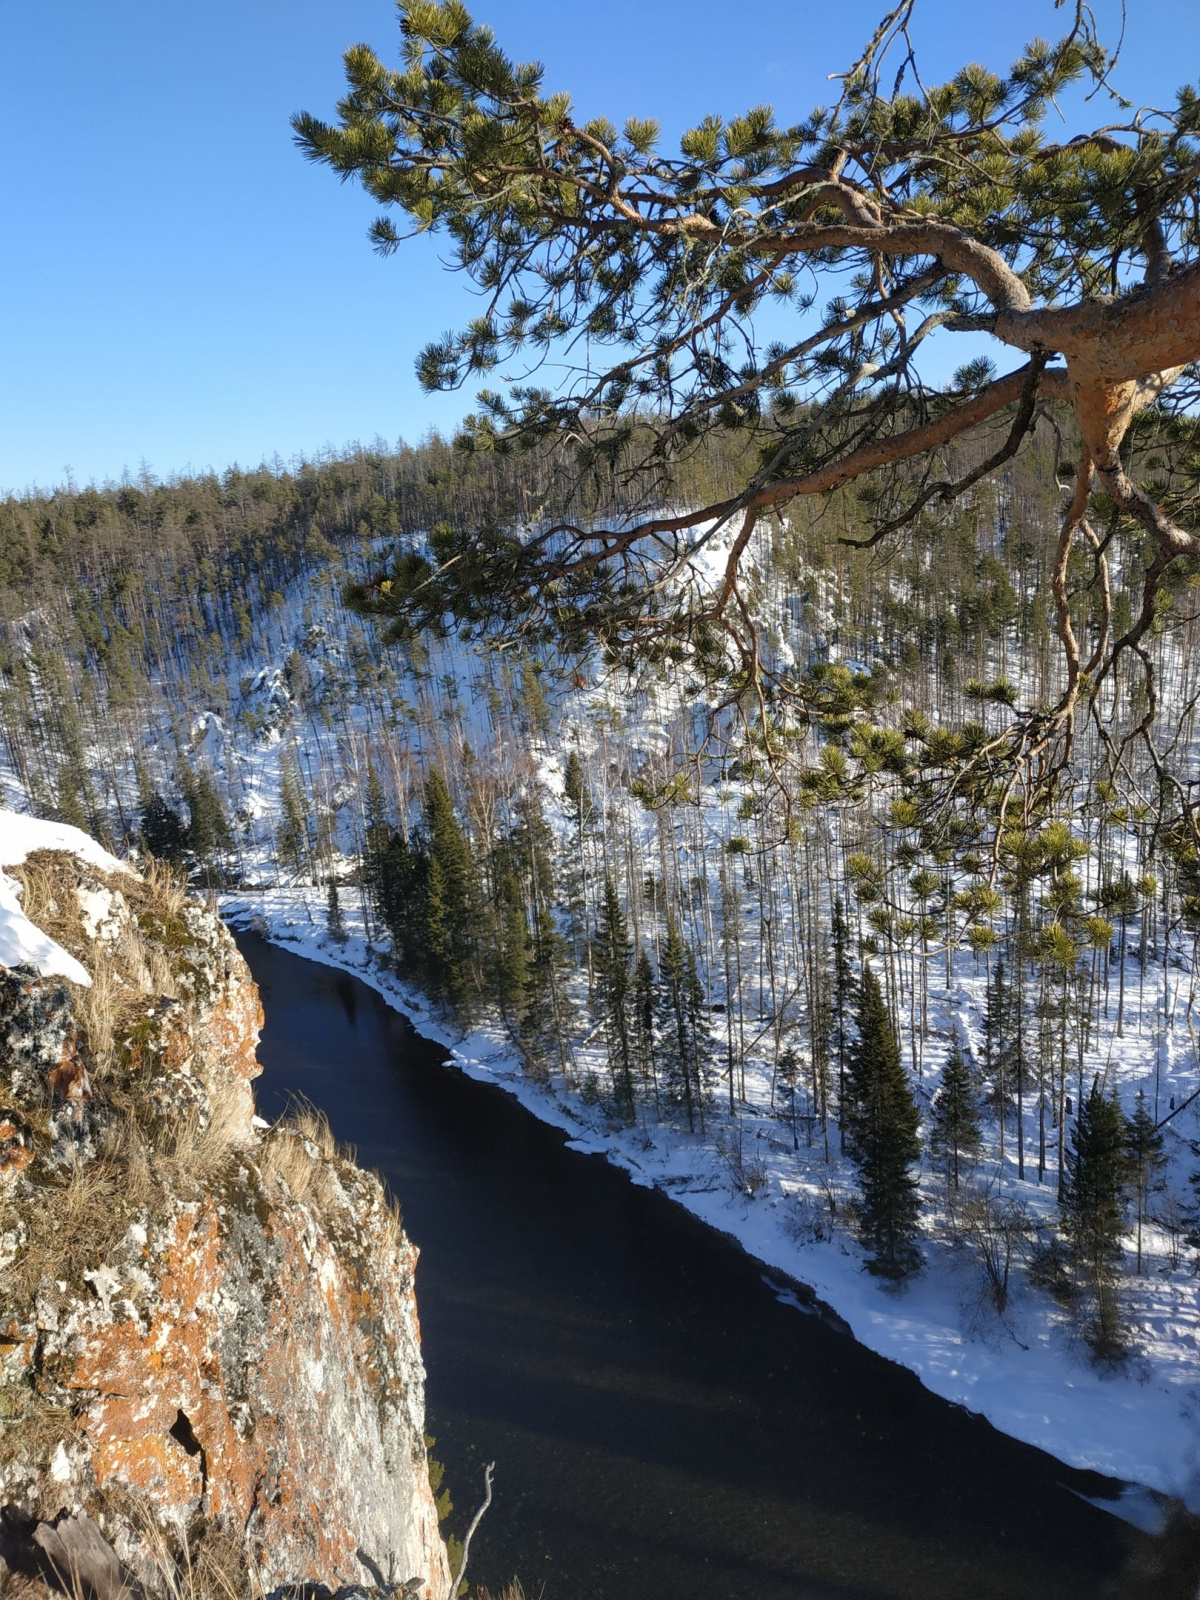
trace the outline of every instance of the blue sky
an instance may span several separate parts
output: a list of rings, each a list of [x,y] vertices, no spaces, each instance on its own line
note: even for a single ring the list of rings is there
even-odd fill
[[[288,115],[300,108],[327,115],[342,86],[340,52],[361,39],[394,60],[399,36],[391,0],[37,0],[7,7],[0,28],[0,238],[0,295],[4,324],[0,417],[0,489],[87,481],[242,464],[380,437],[418,439],[430,426],[451,429],[470,396],[424,396],[413,378],[413,355],[430,337],[462,322],[473,308],[466,283],[442,270],[435,241],[414,241],[383,262],[364,241],[372,208],[361,193],[304,161],[292,146]],[[474,15],[491,24],[510,55],[545,62],[548,87],[568,89],[582,114],[653,115],[674,135],[710,110],[731,114],[765,100],[789,121],[831,96],[826,74],[846,66],[881,14],[880,0],[752,0],[736,8],[709,0],[608,0],[587,9],[553,0],[476,0]],[[1063,19],[1048,0],[1011,0],[1002,6],[919,0],[917,32],[925,78],[943,77],[968,58],[1002,68],[1030,35],[1055,33]],[[1190,0],[1133,0],[1121,85],[1138,100],[1164,103],[1182,80],[1200,78],[1200,8]],[[1098,11],[1117,17],[1116,0],[1098,0]]]

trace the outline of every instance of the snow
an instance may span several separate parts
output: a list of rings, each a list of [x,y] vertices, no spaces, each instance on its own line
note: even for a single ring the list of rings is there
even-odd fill
[[[79,962],[26,918],[20,899],[21,885],[6,873],[0,871],[0,965],[9,968],[20,966],[32,967],[44,976],[61,976],[83,986],[90,986],[91,978]],[[65,851],[106,872],[126,872],[131,870],[78,828],[33,818],[10,810],[0,810],[0,862],[5,866],[19,866],[36,850]],[[84,908],[95,912],[100,907]]]
[[[0,865],[7,867],[23,864],[29,855],[40,850],[62,851],[70,854],[106,873],[122,872],[132,874],[132,869],[97,843],[91,836],[79,829],[65,824],[43,820],[11,810],[0,810]]]
[[[898,1293],[868,1275],[845,1214],[855,1175],[839,1155],[791,1145],[790,1129],[771,1103],[771,1063],[756,1044],[775,999],[746,971],[747,1102],[714,1129],[739,1127],[764,1181],[749,1197],[715,1143],[660,1124],[621,1129],[559,1082],[550,1089],[526,1079],[499,1025],[461,1034],[368,952],[347,886],[342,906],[352,938],[341,948],[324,935],[324,890],[282,887],[274,840],[284,760],[292,763],[329,833],[327,869],[344,882],[362,845],[362,793],[369,754],[392,792],[417,786],[426,765],[470,747],[478,760],[508,766],[542,787],[548,819],[564,851],[576,837],[561,804],[563,756],[572,746],[592,762],[595,795],[654,871],[662,826],[686,873],[712,871],[697,851],[719,861],[731,836],[754,831],[738,812],[751,787],[712,760],[699,771],[689,827],[640,809],[610,769],[610,752],[652,784],[670,776],[693,704],[678,684],[621,681],[590,661],[579,668],[571,694],[557,697],[553,733],[540,738],[494,710],[511,693],[506,658],[454,639],[429,641],[418,670],[377,645],[337,604],[335,589],[308,576],[287,585],[247,646],[227,658],[228,684],[163,678],[160,703],[143,732],[143,760],[169,796],[178,743],[217,780],[236,828],[235,868],[242,885],[262,888],[228,900],[228,913],[315,959],[356,973],[449,1050],[458,1069],[503,1087],[564,1134],[579,1154],[604,1155],[639,1184],[655,1186],[754,1253],[766,1271],[808,1285],[867,1346],[913,1370],[930,1389],[1066,1461],[1200,1504],[1200,1283],[1160,1226],[1146,1227],[1147,1274],[1124,1273],[1121,1289],[1136,1349],[1122,1372],[1101,1374],[1051,1297],[1020,1280],[1003,1322],[980,1294],[977,1270],[947,1243],[934,1174],[921,1172],[927,1229],[924,1273]],[[1159,1118],[1181,1111],[1165,1128],[1175,1200],[1183,1199],[1200,1128],[1190,982],[1192,958],[1182,934],[1141,968],[1130,929],[1123,1038],[1106,1013],[1082,1064],[1116,1086],[1128,1111],[1140,1087]],[[980,1060],[985,978],[969,951],[959,950],[943,983],[940,956],[930,962],[930,1014],[914,1085],[926,1113],[952,1033]],[[869,672],[873,645],[837,618],[832,580],[814,572],[804,594],[780,595],[771,649],[801,661],[835,659]],[[0,820],[0,865],[37,848],[68,848],[110,872],[121,865],[77,831],[18,817],[11,830]],[[1055,1151],[1042,1184],[1020,1181],[1010,1143],[1001,1187],[1045,1226],[1055,1217]],[[588,1033],[584,985],[575,978],[572,1055],[580,1070],[605,1075],[602,1045]],[[96,773],[116,772],[125,816],[136,813],[138,793],[128,750],[114,744],[103,759],[88,755]],[[770,896],[786,936],[811,891],[789,885],[785,871]],[[729,535],[722,529],[692,560],[697,581],[710,581],[724,567]],[[748,940],[763,906],[762,874],[741,889]],[[1166,660],[1163,704],[1183,705],[1178,652]],[[0,765],[0,801],[28,804],[16,776]],[[10,882],[0,927],[20,930],[21,913]],[[775,1291],[798,1311],[812,1313],[802,1294],[787,1286]],[[711,999],[725,998],[722,975],[705,971]],[[41,830],[23,850],[16,824]],[[99,931],[107,913],[100,902],[87,907]],[[994,1181],[1000,1168],[993,1148],[984,1175]]]
[[[1177,1497],[1200,1510],[1200,1350],[1194,1281],[1131,1281],[1135,1316],[1147,1334],[1143,1354],[1120,1373],[1099,1372],[1064,1331],[1047,1295],[1017,1292],[1011,1316],[1004,1323],[982,1306],[972,1276],[946,1245],[925,1239],[926,1269],[901,1290],[886,1288],[865,1271],[863,1256],[849,1230],[834,1228],[823,1238],[797,1238],[796,1220],[811,1200],[791,1149],[745,1120],[768,1179],[753,1198],[738,1191],[719,1151],[711,1143],[666,1124],[619,1128],[560,1084],[541,1084],[528,1079],[498,1027],[484,1025],[464,1035],[368,950],[354,906],[342,904],[349,940],[338,946],[325,935],[319,891],[278,890],[225,898],[222,909],[231,923],[253,929],[313,960],[351,972],[409,1018],[423,1036],[448,1047],[447,1064],[508,1091],[541,1120],[565,1131],[567,1147],[584,1155],[602,1154],[640,1186],[656,1186],[695,1216],[733,1238],[769,1269],[808,1286],[864,1346],[914,1372],[930,1391],[985,1417],[1000,1430],[1076,1466],[1139,1486],[1129,1503],[1096,1502],[1119,1515],[1150,1516],[1146,1491]],[[792,1288],[765,1279],[780,1299],[804,1314],[813,1314]],[[1029,1183],[1027,1201],[1036,1204],[1038,1185]]]

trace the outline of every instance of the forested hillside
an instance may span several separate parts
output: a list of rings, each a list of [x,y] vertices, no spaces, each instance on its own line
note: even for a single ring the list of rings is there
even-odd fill
[[[341,601],[448,519],[483,525],[620,507],[620,477],[602,493],[552,456],[466,457],[439,441],[282,468],[10,500],[1,509],[4,729],[13,802],[170,859],[277,931],[321,940],[327,959],[379,961],[431,1006],[430,1019],[506,1053],[555,1113],[680,1195],[720,1193],[752,1247],[865,1317],[862,1282],[907,1283],[912,1325],[954,1329],[952,1358],[932,1355],[938,1339],[875,1340],[938,1387],[1062,1453],[1170,1488],[1186,1448],[1179,1399],[1196,1382],[1193,1218],[1197,869],[1189,838],[1196,684],[1188,585],[1112,689],[1115,732],[1079,721],[1070,780],[1056,805],[1007,809],[1003,787],[972,764],[1014,700],[1050,700],[1062,670],[1053,630],[1057,431],[1042,424],[1028,450],[945,516],[930,510],[898,549],[855,548],[871,505],[848,489],[759,524],[744,590],[769,668],[803,691],[787,703],[715,691],[693,661],[665,657],[617,669],[597,650],[563,662],[537,643],[500,649],[450,633],[392,645]],[[1129,614],[1142,569],[1115,522],[1106,542],[1114,628]],[[1087,1418],[1066,1404],[1094,1370],[1145,1379],[1138,1422],[1102,1387]],[[729,464],[712,445],[663,489],[681,503],[718,493]],[[1150,692],[1159,696],[1159,745],[1135,738]],[[1013,1413],[1015,1363],[1043,1420]],[[991,1376],[970,1378],[974,1340]]]

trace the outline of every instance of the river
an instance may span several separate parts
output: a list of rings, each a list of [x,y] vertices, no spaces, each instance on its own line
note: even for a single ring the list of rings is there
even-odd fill
[[[327,1112],[335,1134],[388,1179],[421,1254],[417,1283],[428,1384],[428,1427],[456,1506],[447,1526],[460,1534],[481,1494],[483,1462],[496,1460],[495,1501],[472,1546],[472,1579],[496,1590],[515,1573],[537,1600],[852,1600],[1097,1600],[1142,1537],[1079,1496],[1112,1492],[1105,1480],[1074,1471],[925,1391],[911,1373],[868,1352],[830,1322],[778,1302],[754,1259],[656,1191],[637,1187],[603,1160],[564,1149],[565,1134],[541,1123],[510,1097],[443,1064],[446,1055],[360,981],[246,934],[238,939],[261,989],[266,1017],[258,1092],[261,1114],[274,1119],[300,1094]]]

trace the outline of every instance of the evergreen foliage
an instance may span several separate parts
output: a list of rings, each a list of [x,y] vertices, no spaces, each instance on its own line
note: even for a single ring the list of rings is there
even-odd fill
[[[435,768],[427,777],[422,820],[423,900],[419,922],[423,945],[419,957],[423,987],[451,1010],[465,1012],[480,988],[476,967],[482,905],[479,882],[471,847],[459,821],[444,777]]]
[[[402,918],[405,907],[397,903],[389,903],[389,893],[394,901],[400,885],[408,881],[396,862],[390,869],[387,860],[392,843],[393,830],[389,817],[386,797],[378,771],[372,759],[368,758],[364,796],[363,821],[363,844],[361,858],[360,880],[373,913],[391,932],[394,940],[402,937]]]
[[[1066,1160],[1066,1173],[1060,1203],[1063,1229],[1079,1281],[1090,1297],[1093,1312],[1083,1334],[1096,1360],[1109,1363],[1123,1359],[1129,1346],[1122,1324],[1115,1276],[1121,1256],[1121,1237],[1125,1229],[1126,1125],[1118,1100],[1101,1089],[1098,1075],[1079,1109]]]
[[[527,1069],[535,1078],[546,1079],[553,1066],[565,1073],[566,1065],[565,1041],[569,1027],[562,987],[566,966],[565,942],[555,926],[553,916],[547,908],[536,910],[530,957],[527,964],[518,1040]]]
[[[846,1115],[849,1151],[859,1168],[858,1228],[861,1241],[872,1254],[867,1264],[872,1273],[899,1281],[918,1269],[921,1258],[915,1242],[919,1215],[918,1184],[911,1168],[921,1154],[918,1110],[902,1064],[898,1041],[878,981],[869,965],[864,964],[858,988],[857,1036],[849,1052]]]
[[[457,0],[400,0],[404,64],[392,70],[363,44],[346,52],[347,92],[332,123],[303,112],[292,120],[301,150],[362,187],[383,208],[369,234],[384,255],[414,232],[440,234],[487,309],[420,353],[417,376],[429,391],[453,389],[511,363],[512,382],[482,390],[460,436],[464,451],[501,460],[525,450],[570,447],[576,484],[635,485],[638,516],[434,525],[426,551],[407,550],[347,597],[400,638],[454,621],[468,632],[558,644],[568,656],[599,640],[608,656],[636,663],[685,659],[758,713],[757,740],[782,752],[784,731],[767,702],[807,715],[827,710],[830,673],[771,663],[737,582],[766,543],[754,535],[780,509],[853,483],[871,525],[858,542],[872,547],[927,520],[963,517],[978,482],[1017,457],[1049,405],[1070,416],[1081,446],[1075,494],[1062,527],[1064,561],[1085,534],[1092,490],[1137,528],[1148,572],[1140,618],[1112,626],[1106,567],[1079,581],[1089,600],[1056,620],[1067,687],[1057,703],[1017,708],[1013,683],[974,681],[976,698],[1015,712],[989,751],[1041,803],[1057,795],[1082,696],[1099,717],[1101,687],[1169,601],[1158,580],[1200,554],[1192,513],[1200,426],[1186,388],[1162,398],[1200,356],[1197,95],[1189,85],[1151,115],[1056,142],[1045,135],[1047,110],[1075,85],[1108,91],[1118,55],[1100,40],[1091,9],[1078,3],[1057,41],[1035,40],[1006,73],[968,65],[944,83],[916,81],[907,5],[889,12],[841,83],[837,101],[786,127],[763,105],[731,119],[709,115],[665,155],[653,119],[574,121],[569,95],[547,90],[539,64],[515,64]],[[926,762],[928,728],[874,726],[857,751],[864,772],[924,765],[926,786],[946,796],[974,770],[970,742]],[[742,434],[747,451],[734,493],[704,502],[679,494],[678,469],[724,433]],[[738,529],[720,569],[663,592],[715,524]],[[992,357],[973,354],[945,385],[928,354],[961,334],[989,340]],[[554,390],[514,375],[561,345],[577,353]],[[855,775],[835,760],[809,772],[809,797],[835,798]],[[993,582],[992,604],[1011,613],[1013,583]],[[970,460],[946,465],[959,440]],[[896,339],[909,318],[923,333]]]
[[[347,933],[340,904],[338,886],[335,880],[330,879],[327,888],[326,927],[329,936],[335,943],[344,944],[347,939]]]
[[[182,866],[186,855],[188,843],[187,830],[179,814],[156,790],[149,797],[143,810],[139,831],[143,847],[154,857],[177,867]]]
[[[643,1096],[653,1101],[656,1115],[661,1113],[657,1065],[658,1059],[655,1035],[658,987],[653,963],[647,951],[643,948],[638,951],[635,963],[633,985],[633,1033],[636,1064],[640,1075]]]
[[[276,826],[276,855],[281,864],[297,873],[307,866],[309,844],[307,811],[298,766],[289,752],[280,761],[280,812]]]
[[[1166,1163],[1163,1133],[1157,1126],[1146,1104],[1144,1093],[1139,1089],[1133,1115],[1127,1121],[1125,1135],[1125,1181],[1134,1201],[1136,1233],[1136,1271],[1142,1273],[1142,1242],[1143,1226],[1148,1219],[1150,1197],[1162,1187],[1162,1176]]]
[[[596,983],[596,1008],[604,1024],[607,1039],[614,1106],[623,1119],[632,1121],[635,1113],[636,1091],[629,1013],[633,975],[633,950],[623,909],[611,878],[605,878],[598,925],[593,940]]]
[[[833,997],[834,1043],[837,1061],[839,1125],[843,1155],[846,1151],[846,1111],[848,1104],[846,1089],[846,1071],[848,1056],[849,1023],[855,999],[855,987],[850,958],[850,932],[841,895],[834,893],[831,911],[831,939],[833,962]]]
[[[495,933],[492,943],[492,989],[496,1003],[505,1022],[515,1030],[519,1025],[527,999],[531,962],[532,942],[526,920],[525,900],[514,871],[506,870],[496,886]]]
[[[188,848],[206,868],[212,867],[220,856],[232,849],[233,839],[220,794],[212,777],[203,767],[193,771],[184,764],[180,770],[180,786],[190,814],[187,838]]]
[[[930,1152],[942,1167],[953,1190],[958,1191],[962,1174],[978,1156],[982,1143],[978,1105],[972,1076],[956,1038],[942,1075],[942,1081],[934,1100],[929,1139]]]
[[[592,821],[594,808],[578,751],[571,749],[564,764],[563,787],[568,809],[580,828],[587,827]]]
[[[703,988],[699,979],[694,952],[683,938],[676,917],[668,911],[665,940],[660,959],[660,1041],[659,1052],[665,1103],[684,1108],[690,1130],[704,1131],[706,1106],[713,1076],[713,1052]]]

